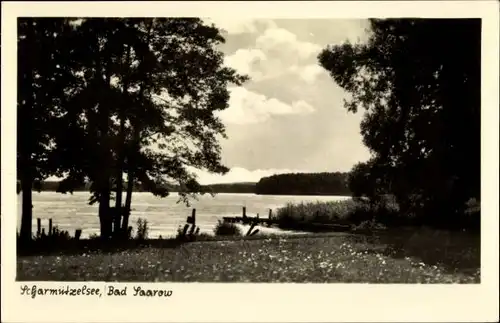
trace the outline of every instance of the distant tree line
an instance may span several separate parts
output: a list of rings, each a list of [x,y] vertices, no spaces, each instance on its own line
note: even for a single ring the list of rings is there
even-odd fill
[[[262,178],[258,183],[250,182],[224,183],[205,185],[201,185],[200,191],[214,193],[228,193],[286,195],[349,195],[351,194],[347,186],[348,173],[298,173],[296,174],[284,174],[267,177]],[[32,189],[39,191],[63,192],[64,187],[64,183],[57,181],[44,181],[38,183]],[[135,182],[132,191],[135,192],[149,192],[147,186],[139,182]],[[163,189],[172,192],[177,192],[181,191],[181,186],[174,184],[164,184]],[[81,185],[75,186],[72,191],[89,191],[91,187],[91,183],[84,183]],[[128,190],[128,182],[123,182],[123,189]],[[20,192],[21,186],[19,182],[17,184],[17,191]],[[112,187],[112,191],[116,192],[116,187]]]
[[[201,185],[201,187],[204,192],[221,193],[247,193],[251,194],[255,193],[255,183],[251,182],[243,182],[239,183],[227,183],[221,184]],[[38,183],[33,189],[41,192],[45,191],[56,192],[61,192],[61,182],[57,181],[44,181]],[[134,192],[149,192],[146,186],[141,183],[136,182],[131,190]],[[181,186],[174,184],[165,184],[163,188],[171,192],[177,192],[181,191]],[[83,183],[85,184],[73,188],[73,192],[84,191],[89,191],[91,187],[91,183]],[[21,189],[20,181],[17,184],[17,192],[20,193]],[[128,188],[128,182],[124,182],[123,187],[126,191]],[[115,191],[116,187],[111,190]]]
[[[298,173],[280,174],[262,178],[255,186],[255,194],[286,195],[351,195],[349,190],[347,181],[348,175],[347,173],[335,172],[330,173],[326,172],[320,173]]]
[[[235,193],[281,195],[351,195],[348,184],[349,173],[335,172],[324,172],[322,173],[296,173],[282,174],[264,177],[258,183],[250,182],[224,183],[205,185],[201,185],[200,191],[215,193]],[[59,181],[46,181],[37,183],[33,189],[39,191],[44,191],[61,192],[64,188],[64,183]],[[136,181],[132,189],[133,192],[149,192],[148,187],[140,182]],[[171,192],[180,192],[181,186],[174,184],[164,184],[163,188]],[[89,191],[91,187],[91,183],[84,183],[81,185],[75,186],[72,191]],[[128,182],[124,182],[123,186],[126,191],[128,188]],[[21,187],[19,181],[17,184],[19,193]],[[112,187],[112,191],[116,192],[116,187]]]

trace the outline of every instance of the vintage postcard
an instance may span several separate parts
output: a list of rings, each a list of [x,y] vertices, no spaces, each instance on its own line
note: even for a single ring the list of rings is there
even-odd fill
[[[243,322],[494,321],[498,320],[498,245],[499,5],[496,1],[424,2],[155,2],[2,2],[2,213],[2,322]]]

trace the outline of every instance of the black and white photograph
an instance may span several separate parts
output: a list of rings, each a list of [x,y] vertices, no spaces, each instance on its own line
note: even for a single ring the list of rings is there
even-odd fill
[[[484,259],[481,255],[485,214],[481,173],[487,171],[482,163],[485,109],[482,67],[484,20],[479,17],[293,17],[209,16],[198,13],[194,15],[170,16],[90,15],[16,16],[16,85],[17,108],[2,106],[2,142],[15,142],[16,157],[9,155],[11,178],[17,182],[15,200],[2,200],[2,254],[7,245],[3,240],[6,231],[15,236],[15,281],[22,289],[16,293],[38,298],[72,293],[35,285],[104,282],[103,297],[125,295],[174,298],[181,285],[172,290],[167,283],[217,283],[214,288],[232,283],[308,284],[371,284],[482,285]],[[4,137],[5,123],[12,123],[15,137]],[[15,183],[4,184],[5,155],[2,159],[2,192]],[[4,213],[4,203],[12,203],[13,214]],[[18,224],[6,227],[5,216]],[[93,293],[87,285],[77,293]]]

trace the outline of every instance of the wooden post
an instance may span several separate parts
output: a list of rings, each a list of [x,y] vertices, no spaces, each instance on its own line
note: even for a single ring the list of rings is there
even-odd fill
[[[269,214],[268,218],[271,219],[272,219],[272,209],[269,209]]]
[[[257,234],[260,230],[258,229],[254,230],[256,231],[251,232],[250,236],[253,236]]]
[[[75,240],[79,240],[81,236],[82,230],[83,229],[76,229],[75,232]]]
[[[41,234],[41,219],[39,218],[37,218],[37,236],[40,236]]]
[[[242,217],[245,218],[246,218],[246,207],[243,207],[242,210]]]
[[[250,236],[252,232],[252,231],[255,227],[257,225],[257,221],[253,221],[253,222],[248,230],[246,234],[246,236]]]
[[[187,217],[187,221],[185,221],[189,224],[195,224],[196,209],[193,209],[192,211],[192,215]]]
[[[183,236],[186,236],[188,228],[189,228],[189,224],[186,223],[183,229]]]
[[[193,224],[192,223],[191,228],[189,231],[189,235],[193,235],[195,231],[196,227],[196,226],[197,225]]]
[[[50,218],[49,221],[49,230],[48,232],[50,233],[48,233],[50,237],[53,233],[53,225],[52,218]]]

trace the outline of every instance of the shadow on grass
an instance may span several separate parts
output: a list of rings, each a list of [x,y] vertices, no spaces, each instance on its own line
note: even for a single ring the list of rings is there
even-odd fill
[[[481,259],[480,248],[480,234],[477,232],[468,232],[446,231],[430,229],[411,229],[402,228],[398,229],[392,229],[375,233],[358,233],[353,239],[359,242],[375,245],[385,245],[385,249],[383,253],[387,256],[394,258],[403,258],[410,257],[419,259],[427,265],[433,265],[440,266],[448,272],[453,273],[459,271],[465,273],[474,273],[480,266]]]
[[[127,250],[152,247],[159,248],[175,248],[186,242],[173,238],[171,239],[157,239],[139,240],[135,239],[125,240],[112,240],[104,241],[100,239],[89,239],[61,241],[34,241],[30,243],[18,243],[17,248],[17,256],[50,255],[56,254],[75,255],[91,252],[112,253]]]
[[[18,240],[17,249],[17,256],[23,257],[28,256],[59,255],[78,255],[84,253],[114,253],[129,250],[149,248],[156,248],[160,249],[167,248],[177,248],[183,245],[191,243],[226,241],[253,240],[259,240],[277,237],[283,237],[284,235],[269,233],[252,236],[216,236],[203,234],[198,236],[194,239],[169,238],[163,239],[151,239],[141,240],[137,239],[119,240],[108,240],[104,241],[100,239],[83,239],[79,240],[71,239],[63,241],[52,240],[40,241],[32,241],[29,243],[20,243]],[[292,235],[291,237],[299,237],[302,235]]]

